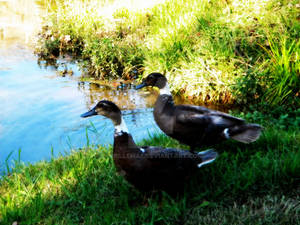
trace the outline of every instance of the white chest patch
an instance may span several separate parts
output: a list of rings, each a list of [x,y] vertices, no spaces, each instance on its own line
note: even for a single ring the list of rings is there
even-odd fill
[[[123,132],[128,133],[128,129],[124,120],[122,119],[124,118],[121,118],[121,122],[120,124],[115,126],[115,134],[121,134]]]
[[[145,153],[145,149],[141,148],[140,147],[140,151],[143,153]]]
[[[160,89],[160,95],[166,94],[167,95],[171,95],[170,89],[167,83],[164,88]]]

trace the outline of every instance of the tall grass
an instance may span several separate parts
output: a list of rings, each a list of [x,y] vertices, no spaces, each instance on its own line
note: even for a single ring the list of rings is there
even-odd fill
[[[295,94],[298,83],[279,80],[294,80],[299,74],[298,64],[299,38],[298,1],[282,1],[276,0],[254,1],[240,1],[190,0],[186,1],[174,0],[157,1],[153,4],[142,7],[139,1],[129,1],[127,5],[117,0],[104,3],[100,0],[94,1],[63,1],[56,0],[56,7],[50,7],[51,14],[45,20],[47,25],[40,40],[40,44],[36,51],[42,55],[50,56],[58,52],[72,52],[84,59],[82,66],[90,75],[100,79],[123,77],[127,79],[132,78],[139,74],[145,74],[155,71],[163,72],[169,78],[173,92],[188,98],[196,98],[203,102],[226,103],[239,102],[254,103],[253,99],[258,99],[263,102],[267,100],[271,104],[290,104]],[[281,53],[285,54],[285,65],[292,59],[291,70],[281,65],[281,59],[277,57]],[[267,74],[269,78],[267,85],[262,77]],[[269,38],[284,35],[284,38]],[[280,86],[284,86],[286,90],[282,91]],[[270,86],[277,86],[273,91]],[[242,87],[246,86],[247,91]]]
[[[151,193],[141,193],[128,184],[122,177],[117,174],[113,164],[111,148],[97,147],[90,146],[74,151],[65,157],[52,158],[49,162],[41,162],[34,165],[25,165],[17,161],[17,166],[8,174],[0,179],[0,224],[11,224],[15,221],[21,224],[167,224],[299,224],[299,194],[300,155],[299,148],[300,140],[298,124],[290,125],[283,129],[279,126],[285,122],[281,119],[273,125],[266,121],[271,127],[267,126],[261,138],[253,144],[245,145],[234,142],[227,142],[215,147],[220,154],[217,160],[213,163],[200,169],[186,185],[184,193],[175,197],[171,197],[164,193],[157,192]],[[168,137],[155,135],[139,144],[144,145],[157,145],[169,147],[184,147]],[[256,122],[260,121],[260,114],[248,114],[247,118]],[[295,120],[291,116],[283,120]]]
[[[268,88],[265,94],[265,98],[274,105],[282,105],[286,103],[292,98],[294,104],[299,106],[300,101],[299,97],[300,93],[299,91],[300,83],[300,41],[292,40],[288,40],[285,36],[277,41],[270,38],[269,41],[270,50],[265,49],[268,53],[270,60],[267,79],[268,79]]]

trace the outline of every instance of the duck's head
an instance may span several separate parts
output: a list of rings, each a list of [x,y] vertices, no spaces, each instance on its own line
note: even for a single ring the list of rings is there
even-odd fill
[[[147,86],[154,86],[160,88],[158,89],[163,89],[167,84],[167,80],[165,76],[160,73],[155,72],[150,74],[144,79],[140,85],[136,86],[136,89],[140,89]]]
[[[121,112],[118,106],[113,103],[113,102],[107,100],[103,100],[99,102],[98,102],[96,106],[91,109],[91,110],[83,114],[80,116],[84,118],[96,115],[101,115],[106,117],[112,120],[115,125],[119,125],[120,124],[122,119]]]

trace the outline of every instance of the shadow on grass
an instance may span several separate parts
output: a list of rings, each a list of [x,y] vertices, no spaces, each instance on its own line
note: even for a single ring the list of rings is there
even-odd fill
[[[183,195],[173,198],[164,193],[143,194],[137,191],[132,187],[120,176],[116,172],[111,155],[111,149],[100,148],[96,149],[89,148],[71,153],[69,156],[55,159],[47,163],[43,162],[35,165],[29,165],[19,169],[20,173],[14,173],[0,181],[0,224],[12,224],[15,220],[22,224],[184,224],[241,224],[242,222],[250,224],[255,221],[259,224],[296,224],[299,219],[299,179],[300,170],[299,133],[268,130],[263,135],[256,143],[245,145],[234,142],[226,142],[215,147],[221,154],[214,163],[200,169],[193,179],[187,184]],[[177,143],[163,136],[151,137],[151,145],[157,145],[179,147]]]

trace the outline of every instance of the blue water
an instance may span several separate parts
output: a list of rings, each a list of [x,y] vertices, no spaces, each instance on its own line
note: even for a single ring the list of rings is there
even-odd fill
[[[29,49],[14,47],[10,49],[0,49],[0,172],[3,172],[6,163],[13,166],[14,160],[18,160],[18,150],[21,149],[20,161],[33,163],[42,160],[49,160],[52,154],[56,156],[67,153],[71,150],[86,146],[88,134],[89,144],[102,145],[113,144],[113,126],[110,120],[100,116],[84,119],[79,116],[88,110],[99,101],[103,99],[112,100],[122,108],[125,121],[135,140],[138,141],[160,131],[153,119],[151,108],[155,99],[152,95],[129,88],[121,89],[87,83],[79,82],[80,73],[75,65],[68,65],[74,72],[73,76],[60,76],[55,69],[47,68],[40,68],[37,63],[37,59]]]

